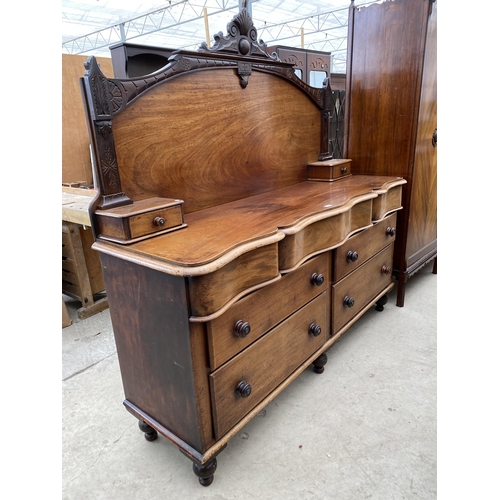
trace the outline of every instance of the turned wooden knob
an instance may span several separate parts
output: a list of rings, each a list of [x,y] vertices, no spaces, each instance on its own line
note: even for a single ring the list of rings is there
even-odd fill
[[[311,276],[311,283],[317,286],[321,286],[324,282],[324,277],[322,274],[314,273]]]
[[[343,305],[349,308],[353,307],[355,302],[353,297],[345,296],[343,300]]]
[[[344,174],[347,172],[347,167],[342,167],[341,169],[341,173]]]
[[[321,328],[320,326],[315,324],[316,323],[311,323],[308,330],[309,334],[315,337],[318,337],[321,333]]]
[[[381,273],[387,275],[389,275],[391,272],[391,268],[387,266],[383,265],[381,269]]]
[[[240,381],[237,386],[235,391],[237,395],[242,396],[240,397],[244,398],[248,397],[251,393],[251,389],[252,391],[251,385],[247,383],[244,381]]]
[[[241,320],[240,320],[235,323],[233,330],[234,335],[239,337],[244,338],[248,336],[251,330],[250,324]]]
[[[393,236],[391,237],[395,236],[396,232],[396,228],[394,228],[388,227],[386,231],[386,234],[389,236]]]
[[[346,257],[347,262],[353,262],[357,261],[359,256],[358,256],[357,252],[353,251],[348,251]]]
[[[161,217],[155,217],[153,221],[154,225],[159,226],[163,226],[165,223],[165,219]]]

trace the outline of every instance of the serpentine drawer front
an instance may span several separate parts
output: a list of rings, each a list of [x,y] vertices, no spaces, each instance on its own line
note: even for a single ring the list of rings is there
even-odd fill
[[[260,289],[238,301],[226,312],[221,316],[207,323],[207,328],[211,369],[215,369],[259,338],[267,331],[297,310],[309,301],[327,289],[330,272],[330,253],[324,253],[308,261],[295,271],[284,276],[278,281]]]
[[[327,292],[323,293],[280,324],[264,336],[210,375],[216,439],[220,439],[229,430],[303,362],[317,350],[327,339]]]
[[[394,244],[392,244],[366,262],[357,269],[334,285],[332,297],[333,305],[333,332],[334,334],[351,319],[371,300],[381,291],[392,283],[392,261]]]
[[[356,269],[386,246],[394,242],[396,233],[396,222],[397,214],[395,212],[372,227],[351,237],[346,243],[338,248],[336,252],[336,258],[334,264],[334,280],[337,281]]]

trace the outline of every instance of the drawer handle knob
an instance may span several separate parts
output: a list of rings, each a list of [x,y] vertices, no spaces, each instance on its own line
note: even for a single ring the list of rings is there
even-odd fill
[[[236,394],[244,398],[248,397],[251,393],[252,388],[250,384],[249,384],[244,381],[240,381],[242,382],[239,382],[236,388]]]
[[[389,266],[383,265],[381,269],[381,273],[387,275],[389,275],[391,272],[391,268]]]
[[[387,227],[386,233],[387,235],[392,237],[395,236],[396,232],[396,228]]]
[[[163,226],[165,223],[165,219],[161,217],[155,217],[153,221],[154,225],[159,226]]]
[[[322,274],[314,273],[313,273],[311,277],[311,283],[317,286],[321,286],[324,282],[324,277]]]
[[[355,302],[353,297],[345,296],[343,300],[343,305],[349,308],[353,307]]]
[[[241,320],[240,320],[235,323],[233,330],[234,335],[239,337],[244,338],[248,336],[251,330],[250,324]]]
[[[309,334],[315,337],[317,337],[321,334],[321,330],[322,331],[320,326],[315,324],[316,323],[311,323],[308,330]]]
[[[343,174],[347,173],[347,167],[342,167],[341,169],[341,173]]]
[[[357,261],[359,256],[358,256],[357,252],[353,251],[348,251],[346,257],[346,261],[349,262],[353,262]]]

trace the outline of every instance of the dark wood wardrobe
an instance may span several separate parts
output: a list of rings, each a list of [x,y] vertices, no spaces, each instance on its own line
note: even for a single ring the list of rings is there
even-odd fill
[[[437,0],[394,0],[359,8],[352,2],[350,9],[346,85],[347,93],[346,111],[348,126],[345,136],[345,158],[352,159],[352,174],[393,175],[404,177],[408,182],[403,188],[403,210],[398,213],[393,272],[398,281],[397,305],[403,308],[407,281],[417,271],[434,259],[434,272],[437,272],[437,30]]]

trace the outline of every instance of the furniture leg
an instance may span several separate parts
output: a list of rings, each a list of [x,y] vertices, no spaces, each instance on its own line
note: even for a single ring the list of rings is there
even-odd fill
[[[406,282],[404,279],[403,273],[400,273],[398,279],[397,297],[396,306],[399,307],[404,307],[405,293]]]
[[[324,372],[324,365],[327,363],[328,359],[326,353],[322,353],[313,363],[315,373],[320,374]]]
[[[144,436],[147,441],[153,441],[157,439],[158,435],[157,431],[151,427],[151,426],[146,423],[142,421],[139,421],[139,427],[142,432],[144,432]]]
[[[383,311],[384,309],[384,305],[388,302],[388,298],[386,293],[385,295],[380,298],[376,303],[376,310],[379,311]]]
[[[199,478],[199,481],[202,486],[209,486],[213,482],[214,476],[217,466],[217,459],[214,457],[206,463],[207,464],[202,465],[196,462],[193,462],[193,471],[195,475]]]
[[[437,274],[437,256],[434,260],[433,269],[432,273],[435,274]]]

